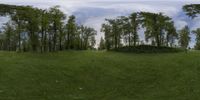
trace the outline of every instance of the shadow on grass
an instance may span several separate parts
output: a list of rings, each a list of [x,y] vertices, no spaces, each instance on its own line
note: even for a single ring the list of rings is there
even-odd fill
[[[184,50],[179,48],[175,48],[162,46],[160,47],[148,45],[140,45],[138,46],[137,46],[133,47],[135,46],[127,47],[122,47],[115,49],[108,50],[111,51],[121,52],[128,53],[173,53],[184,52]]]

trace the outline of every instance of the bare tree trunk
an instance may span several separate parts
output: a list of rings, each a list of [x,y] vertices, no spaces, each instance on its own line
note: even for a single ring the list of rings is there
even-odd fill
[[[61,52],[62,48],[62,37],[60,35],[59,40],[59,47],[61,48],[59,48]]]
[[[131,45],[131,33],[129,33],[129,41],[128,39],[129,43],[129,48]]]

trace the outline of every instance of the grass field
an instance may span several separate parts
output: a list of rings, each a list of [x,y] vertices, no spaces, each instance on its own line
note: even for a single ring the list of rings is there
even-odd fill
[[[200,52],[179,53],[151,54],[136,54],[126,53],[85,51],[66,51],[68,52],[51,53],[43,54],[4,52],[0,52],[0,100],[200,100]]]

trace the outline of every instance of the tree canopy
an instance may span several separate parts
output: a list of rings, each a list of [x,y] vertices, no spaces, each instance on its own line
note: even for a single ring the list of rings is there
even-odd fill
[[[48,9],[42,9],[36,8],[29,6],[18,6],[14,5],[0,4],[0,16],[9,16],[10,20],[5,24],[2,27],[0,31],[0,50],[4,50],[24,52],[26,51],[47,52],[52,52],[72,49],[77,50],[81,50],[94,49],[96,44],[95,36],[97,35],[97,31],[93,28],[87,26],[81,25],[76,22],[76,16],[72,15],[68,16],[63,13],[60,9],[59,6],[55,6]],[[179,47],[184,47],[188,46],[190,38],[189,39],[190,32],[189,27],[184,27],[184,29],[177,31],[173,20],[168,16],[162,13],[140,12],[135,12],[127,16],[119,16],[115,18],[111,19],[105,19],[105,21],[102,25],[101,32],[104,32],[104,39],[102,38],[99,45],[101,49],[116,49],[122,47],[135,47],[142,44],[150,44],[159,47],[164,46],[171,47],[175,47],[178,40],[180,44]],[[189,17],[193,18],[197,17],[200,12],[200,4],[183,5],[183,9]],[[192,32],[195,33],[197,42],[195,47],[197,48],[199,44],[199,33],[198,29]],[[145,37],[145,42],[141,39],[139,34],[143,34]],[[145,33],[139,33],[141,29]]]
[[[45,52],[49,51],[49,52],[62,50],[73,49],[79,49],[83,50],[89,49],[93,49],[95,45],[95,38],[96,32],[93,28],[81,25],[78,25],[76,22],[75,16],[71,16],[67,19],[66,15],[59,9],[59,6],[55,6],[48,9],[42,9],[36,8],[29,6],[21,6],[9,5],[1,4],[0,7],[0,15],[3,16],[10,16],[10,21],[6,24],[2,27],[5,27],[1,31],[1,42],[0,49],[3,50],[24,51],[38,51]]]

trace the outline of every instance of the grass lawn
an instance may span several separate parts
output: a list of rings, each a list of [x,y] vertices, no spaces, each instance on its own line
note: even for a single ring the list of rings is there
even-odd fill
[[[200,100],[200,52],[189,52],[188,54],[182,53],[148,54],[134,54],[128,53],[106,52],[84,51],[66,51],[68,52],[50,53],[43,54],[4,52],[0,52],[0,100]]]

